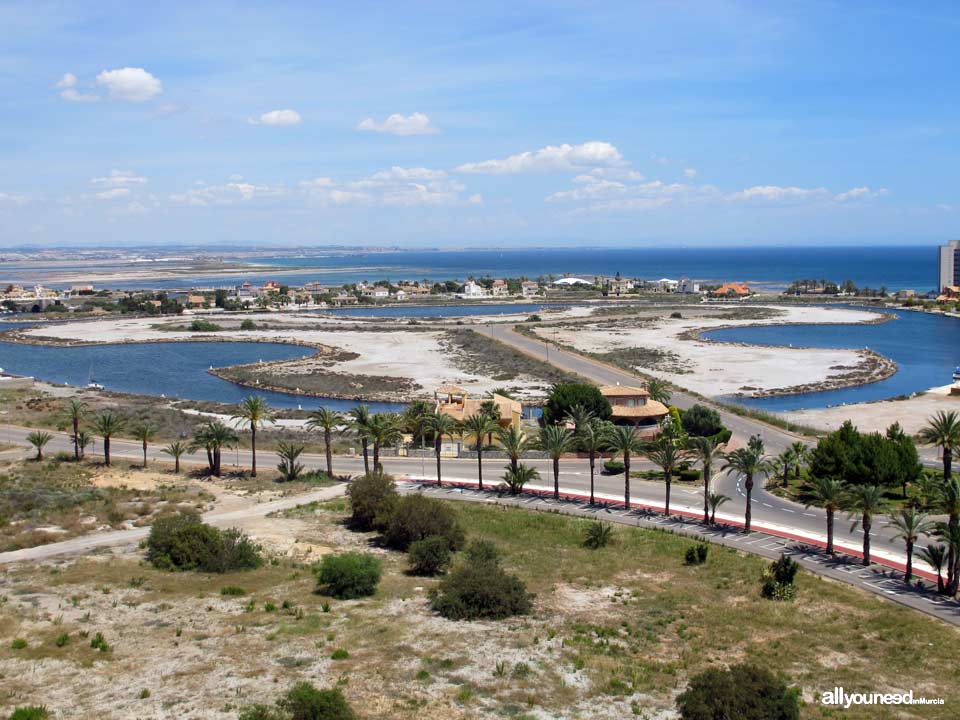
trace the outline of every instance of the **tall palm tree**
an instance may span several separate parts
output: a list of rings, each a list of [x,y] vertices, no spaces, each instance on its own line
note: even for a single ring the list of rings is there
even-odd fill
[[[905,541],[907,558],[905,577],[905,583],[910,584],[912,573],[914,547],[920,535],[929,535],[936,526],[927,519],[927,515],[910,506],[890,516],[892,527],[897,531],[894,537]]]
[[[941,480],[938,495],[938,504],[941,510],[948,515],[948,532],[952,535],[960,534],[960,524],[958,520],[960,516],[960,479],[951,474],[948,480]],[[949,594],[956,594],[958,585],[960,581],[960,548],[953,544],[948,544],[946,589]]]
[[[442,442],[444,436],[451,437],[457,432],[458,427],[456,421],[449,415],[442,413],[436,413],[426,418],[426,426],[433,438],[437,472],[437,483],[438,487],[442,485],[441,474],[441,458]]]
[[[220,477],[222,469],[222,449],[231,447],[237,443],[239,439],[233,429],[218,421],[212,421],[201,427],[195,434],[193,447],[202,447],[206,450],[210,474],[216,477]]]
[[[949,523],[940,522],[936,524],[936,535],[946,542],[947,550],[947,561],[949,564],[952,558],[956,562],[956,557],[960,557],[960,528]],[[948,567],[948,575],[945,590],[948,595],[953,596],[957,594],[958,576],[957,567]]]
[[[402,436],[402,431],[397,416],[389,413],[374,413],[370,419],[368,429],[369,438],[373,443],[373,450],[374,472],[383,473],[383,467],[380,461],[380,452],[382,448],[399,442]]]
[[[369,440],[369,427],[372,416],[367,406],[362,404],[352,409],[349,413],[351,420],[351,425],[361,443],[362,453],[364,462],[365,474],[369,475],[370,471],[368,446]]]
[[[863,532],[863,565],[868,566],[871,562],[870,552],[871,548],[871,539],[870,534],[872,526],[873,516],[886,510],[886,503],[884,497],[884,492],[879,486],[871,485],[857,485],[850,488],[847,495],[847,506],[851,513],[851,520],[859,514],[859,520],[854,519],[851,531],[856,528],[858,521]]]
[[[87,404],[76,399],[70,399],[62,412],[63,417],[65,421],[71,424],[73,433],[72,437],[74,448],[75,460],[79,461],[82,453],[79,444],[80,423],[88,413],[88,408]]]
[[[715,517],[716,511],[720,506],[731,500],[731,498],[724,494],[711,492],[708,497],[708,501],[710,506],[710,514],[709,525],[715,525],[716,523]]]
[[[690,458],[690,453],[679,443],[666,436],[661,437],[643,446],[643,454],[663,471],[665,483],[665,515],[670,516],[670,504],[672,480],[674,474],[682,463]]]
[[[479,413],[488,416],[499,428],[499,422],[501,419],[501,412],[499,407],[495,401],[491,398],[481,402],[479,409]],[[493,433],[496,430],[491,430],[487,436],[487,444],[491,445],[493,441]]]
[[[710,437],[691,437],[689,443],[690,449],[702,465],[704,489],[703,494],[703,501],[704,523],[709,524],[709,499],[713,464],[719,464],[723,457],[723,453],[715,440]]]
[[[156,434],[156,428],[145,422],[140,422],[133,427],[132,431],[133,437],[142,443],[143,463],[143,467],[147,468],[147,457],[148,443],[153,440]]]
[[[532,447],[532,444],[523,431],[511,425],[506,428],[499,428],[496,433],[498,443],[509,459],[510,463],[510,469],[516,472],[521,456]]]
[[[164,447],[161,452],[172,457],[174,459],[175,465],[174,472],[179,475],[180,472],[180,467],[181,457],[188,452],[188,445],[180,440],[178,440]]]
[[[606,448],[608,434],[604,423],[596,418],[592,418],[581,426],[579,431],[576,435],[578,445],[580,449],[588,454],[590,473],[590,497],[589,501],[592,506],[595,502],[595,462],[598,454]]]
[[[106,466],[111,466],[110,443],[111,437],[122,429],[125,423],[123,418],[109,410],[107,410],[94,417],[92,423],[92,427],[103,439],[104,462]]]
[[[487,415],[481,413],[477,413],[466,418],[461,425],[462,432],[467,436],[474,438],[478,462],[478,477],[479,489],[483,490],[482,463],[482,457],[484,446],[484,439],[491,433],[495,431],[498,425],[492,418]]]
[[[624,472],[624,500],[626,509],[630,510],[630,467],[631,455],[642,451],[642,443],[635,426],[610,425],[607,432],[607,449],[623,456]]]
[[[594,412],[581,404],[577,404],[569,409],[566,415],[565,419],[574,424],[574,433],[579,433],[583,427],[595,418]]]
[[[822,507],[826,511],[827,533],[826,553],[834,555],[834,520],[835,512],[842,507],[846,499],[846,486],[842,481],[831,477],[812,477],[809,483],[811,490],[811,502],[807,503],[807,507],[814,503]]]
[[[801,475],[802,466],[806,464],[810,456],[810,447],[805,443],[801,441],[794,441],[789,447],[793,455],[793,459],[794,475],[797,480]]]
[[[39,462],[43,460],[43,448],[54,438],[51,433],[44,431],[33,431],[27,435],[27,441],[36,449],[37,453],[35,460]]]
[[[952,471],[952,459],[954,450],[960,446],[960,415],[955,411],[944,411],[940,410],[918,433],[918,438],[921,443],[940,447],[942,452],[943,478],[945,482],[950,479]]]
[[[781,481],[782,487],[787,487],[792,468],[795,461],[795,454],[790,446],[776,456],[775,461],[782,470],[782,476]]]
[[[751,505],[754,480],[757,476],[766,475],[774,471],[774,466],[769,457],[764,454],[764,448],[762,440],[759,436],[752,436],[749,441],[747,447],[737,449],[725,454],[726,462],[721,470],[728,473],[733,472],[743,478],[746,498],[744,532],[751,533],[752,510]]]
[[[649,398],[665,405],[669,404],[672,394],[670,390],[670,386],[668,382],[659,378],[650,378],[646,383],[646,389],[649,394]]]
[[[559,488],[559,481],[560,459],[562,455],[572,449],[574,441],[574,435],[568,428],[558,425],[547,425],[540,429],[538,446],[548,454],[552,461],[554,484],[554,499],[560,500]]]
[[[342,420],[339,414],[327,408],[322,408],[311,412],[306,424],[308,428],[322,430],[325,449],[326,468],[328,477],[333,479],[332,450],[332,434],[338,425]]]
[[[80,458],[84,458],[86,447],[90,445],[93,441],[92,437],[85,431],[82,430],[74,437],[77,447],[78,445]]]
[[[402,416],[402,421],[406,430],[412,434],[414,444],[421,443],[421,448],[425,439],[426,425],[426,421],[429,416],[433,414],[433,409],[431,405],[425,401],[421,400],[415,400],[408,405]]]
[[[942,545],[929,545],[920,551],[920,558],[937,571],[937,593],[944,593],[945,588],[942,574],[942,570],[946,557],[947,549]]]
[[[232,419],[239,424],[248,424],[251,435],[251,476],[255,478],[257,474],[256,451],[256,436],[258,428],[265,424],[275,422],[275,415],[264,398],[260,396],[248,396],[241,401],[237,412]]]

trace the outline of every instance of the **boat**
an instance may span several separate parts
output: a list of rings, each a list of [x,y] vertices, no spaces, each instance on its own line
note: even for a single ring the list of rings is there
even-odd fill
[[[957,366],[954,371],[952,377],[954,381],[960,381],[960,366]]]
[[[88,373],[88,382],[86,386],[87,389],[100,391],[104,389],[103,385],[96,382],[93,377],[92,364]]]

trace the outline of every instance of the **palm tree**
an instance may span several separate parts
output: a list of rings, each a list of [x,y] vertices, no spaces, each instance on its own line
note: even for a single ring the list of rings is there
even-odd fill
[[[800,479],[802,466],[807,462],[810,456],[810,447],[801,441],[795,441],[788,448],[793,453],[794,475],[796,479]]]
[[[110,441],[112,436],[121,430],[124,424],[124,418],[108,410],[101,413],[95,417],[92,423],[93,428],[103,439],[104,464],[109,467],[111,465],[110,446]]]
[[[148,444],[154,437],[156,433],[156,429],[152,426],[145,422],[141,422],[134,426],[132,433],[134,438],[142,443],[143,461],[143,467],[147,468],[147,456]]]
[[[778,454],[775,460],[778,466],[782,467],[782,476],[781,483],[784,488],[788,486],[789,479],[791,470],[795,461],[795,456],[791,447],[789,447]]]
[[[943,478],[945,482],[950,479],[952,471],[952,460],[953,452],[960,444],[960,415],[955,411],[944,411],[940,410],[919,432],[917,436],[921,443],[940,447],[942,452]]]
[[[511,425],[506,428],[499,428],[496,433],[498,442],[501,448],[510,460],[510,471],[516,471],[518,467],[519,461],[523,454],[531,448],[532,444],[523,431]]]
[[[596,418],[592,418],[580,427],[577,437],[579,448],[588,453],[590,473],[590,504],[593,505],[595,501],[594,486],[596,456],[607,447],[607,433],[604,423]]]
[[[920,558],[937,571],[937,593],[944,593],[944,583],[942,575],[942,568],[946,558],[946,548],[942,545],[930,545],[920,550]]]
[[[361,444],[365,471],[366,476],[370,474],[368,446],[370,421],[372,417],[367,406],[362,404],[352,409],[349,413],[351,420],[351,425],[357,434]]]
[[[714,463],[719,463],[724,456],[717,443],[712,437],[691,437],[689,443],[690,448],[702,465],[704,486],[703,499],[704,523],[709,524],[709,500],[712,469]]]
[[[407,431],[411,433],[414,443],[419,441],[422,447],[425,439],[426,425],[426,421],[429,416],[433,414],[433,409],[427,401],[419,400],[415,400],[408,405],[402,416],[402,421]]]
[[[645,445],[643,449],[643,454],[663,471],[665,483],[665,515],[670,516],[670,503],[672,480],[673,475],[678,469],[680,465],[690,457],[690,453],[679,443],[666,436],[662,436],[656,440]]]
[[[277,467],[281,475],[282,482],[292,482],[298,479],[304,468],[303,464],[298,461],[299,456],[304,452],[304,445],[295,443],[289,443],[281,440],[277,445],[277,449],[276,453],[280,461]]]
[[[322,429],[324,442],[327,474],[329,478],[333,479],[332,452],[332,434],[341,420],[340,414],[326,408],[321,408],[310,413],[306,424],[309,429]]]
[[[607,446],[609,450],[618,454],[622,454],[623,459],[625,480],[624,499],[626,509],[630,510],[630,466],[631,454],[642,451],[642,443],[635,426],[610,425],[607,434]]]
[[[85,453],[86,447],[90,445],[93,441],[92,437],[86,432],[82,430],[74,436],[74,440],[78,447],[80,458],[85,457]]]
[[[725,494],[715,493],[711,492],[708,497],[708,501],[710,506],[710,517],[709,524],[714,525],[716,524],[715,515],[718,507],[731,500],[731,498]]]
[[[433,437],[435,455],[437,472],[437,483],[438,487],[442,485],[441,474],[441,457],[442,441],[444,436],[452,437],[457,431],[457,422],[450,416],[443,413],[436,413],[426,418],[426,427]]]
[[[64,419],[72,425],[73,434],[72,438],[74,446],[75,460],[79,461],[82,453],[79,444],[79,427],[81,422],[88,412],[88,407],[86,403],[75,399],[70,399],[63,412]]]
[[[512,495],[520,494],[527,483],[540,477],[539,471],[533,467],[520,463],[516,468],[508,467],[503,477],[504,481],[509,488]]]
[[[899,513],[890,515],[892,527],[897,531],[894,537],[903,540],[906,545],[907,560],[906,565],[905,582],[909,584],[912,577],[912,566],[914,547],[920,536],[929,534],[935,527],[933,523],[929,522],[926,515],[912,508],[901,509]]]
[[[477,413],[466,418],[461,425],[462,432],[466,435],[474,438],[478,462],[478,475],[479,489],[483,490],[482,465],[482,457],[484,446],[484,439],[498,427],[497,423],[487,415],[481,413]]]
[[[223,448],[235,445],[239,439],[233,429],[218,421],[212,421],[203,426],[196,432],[193,447],[202,447],[206,450],[210,474],[216,477],[220,477],[222,468],[221,458]]]
[[[939,491],[938,505],[948,516],[947,526],[951,535],[960,534],[960,524],[958,520],[960,516],[960,478],[955,477],[951,474],[950,478],[945,481],[941,480]],[[960,553],[957,545],[948,544],[946,589],[949,594],[956,594],[958,585],[960,581]]]
[[[947,550],[948,573],[945,590],[948,595],[953,596],[957,594],[958,574],[956,566],[950,567],[951,558],[956,563],[956,558],[960,557],[960,528],[949,523],[940,522],[936,524],[936,535],[946,542]]]
[[[257,474],[256,455],[256,435],[258,428],[267,423],[275,422],[275,416],[263,396],[248,396],[241,401],[237,413],[232,419],[237,423],[249,425],[251,436],[251,476],[255,478]]]
[[[501,419],[501,412],[499,407],[492,398],[482,401],[479,408],[479,412],[493,420],[497,427],[499,427],[499,422]],[[496,430],[491,430],[487,436],[487,444],[491,445],[493,441],[493,433]]]
[[[770,458],[764,455],[764,448],[762,440],[757,434],[750,438],[747,447],[737,449],[725,454],[726,462],[722,469],[725,472],[734,472],[743,478],[746,498],[744,532],[751,533],[751,519],[752,515],[751,498],[755,477],[768,474],[775,470]]]
[[[552,461],[554,484],[554,499],[559,500],[560,496],[559,489],[559,480],[560,458],[573,447],[574,437],[573,433],[568,429],[559,425],[545,425],[540,431],[538,446],[548,454]]]
[[[670,385],[667,381],[657,378],[651,378],[646,383],[646,389],[649,394],[649,398],[665,405],[669,404],[671,397]]]
[[[382,473],[383,469],[380,459],[380,450],[384,447],[397,443],[402,438],[402,432],[396,415],[385,413],[376,413],[371,416],[368,427],[369,438],[373,441],[373,450],[374,472]]]
[[[834,513],[843,506],[846,498],[846,486],[842,481],[829,477],[812,477],[809,483],[811,490],[811,503],[807,503],[807,508],[814,502],[825,509],[826,514],[827,530],[827,538],[826,553],[834,555]]]
[[[580,404],[578,404],[569,409],[565,419],[574,424],[574,433],[579,433],[583,427],[595,418],[593,411]]]
[[[859,514],[859,521],[855,519],[851,527],[851,531],[856,528],[858,521],[863,532],[863,566],[870,566],[870,533],[874,515],[884,511],[886,506],[884,498],[884,492],[879,486],[871,485],[857,485],[848,490],[847,506],[851,512],[851,520]]]
[[[54,438],[51,433],[44,431],[33,431],[27,435],[27,441],[37,450],[37,454],[35,460],[39,462],[43,459],[43,448]]]
[[[181,457],[188,452],[188,445],[182,441],[178,440],[164,447],[161,452],[172,457],[175,462],[174,473],[179,474],[180,472],[180,465]]]

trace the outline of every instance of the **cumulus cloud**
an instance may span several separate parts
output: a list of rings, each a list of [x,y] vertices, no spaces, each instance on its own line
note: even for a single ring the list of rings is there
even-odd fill
[[[687,168],[682,172],[684,172],[684,176],[691,179],[697,177],[697,170],[693,168]]]
[[[202,207],[228,205],[253,201],[257,199],[276,198],[287,194],[286,188],[282,186],[259,185],[247,182],[230,182],[220,185],[205,185],[199,186],[182,193],[174,193],[169,196],[170,201],[176,204]]]
[[[464,198],[465,185],[449,176],[445,171],[419,167],[407,168],[396,166],[357,180],[348,182],[338,182],[328,177],[320,177],[299,183],[300,190],[313,201],[326,206],[374,206],[401,207],[455,205],[460,204],[482,204],[482,196],[476,195]]]
[[[870,201],[886,195],[889,191],[885,188],[880,188],[875,191],[866,186],[853,188],[835,195],[834,200],[839,203],[846,203]]]
[[[457,170],[461,172],[492,174],[513,174],[535,172],[565,171],[599,167],[619,167],[626,164],[619,150],[609,142],[591,141],[577,145],[566,144],[555,146],[547,146],[535,151],[528,151],[501,159],[496,159],[460,165]]]
[[[125,198],[131,195],[130,189],[121,187],[113,188],[96,193],[96,198],[103,200],[112,200],[120,198]]]
[[[829,196],[829,191],[824,187],[805,188],[790,186],[782,186],[765,185],[750,187],[732,194],[728,197],[734,201],[754,201],[781,204],[790,204],[825,198]]]
[[[95,94],[80,93],[76,88],[79,79],[72,73],[68,72],[53,86],[61,90],[60,97],[65,100],[73,102],[97,102],[100,98]]]
[[[142,68],[125,67],[111,70],[105,70],[98,74],[96,78],[97,85],[105,87],[110,97],[114,99],[135,102],[143,102],[161,94],[163,90],[161,81]]]
[[[439,128],[434,125],[425,113],[415,112],[408,116],[398,113],[392,114],[383,121],[378,122],[372,118],[366,118],[358,124],[356,130],[391,134],[395,135],[404,136],[434,134],[439,132]]]
[[[112,169],[108,176],[95,178],[91,179],[91,184],[99,186],[114,187],[125,187],[142,185],[148,182],[146,178],[138,175],[133,171]]]
[[[263,113],[257,118],[249,118],[248,123],[255,125],[278,126],[289,126],[301,124],[302,119],[301,115],[296,111],[291,109],[281,109]]]

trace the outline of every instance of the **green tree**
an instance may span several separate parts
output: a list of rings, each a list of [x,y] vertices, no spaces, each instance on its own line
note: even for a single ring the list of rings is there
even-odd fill
[[[521,493],[526,484],[534,480],[539,479],[540,475],[538,470],[530,466],[520,463],[516,468],[508,467],[505,472],[503,478],[512,495],[517,495]]]
[[[173,458],[175,463],[174,473],[179,474],[180,472],[180,467],[181,457],[188,452],[188,445],[182,441],[178,440],[169,444],[165,448],[161,449],[163,453]]]
[[[593,414],[598,419],[607,420],[611,417],[612,409],[608,400],[602,395],[597,387],[589,384],[564,382],[555,384],[551,387],[547,400],[542,412],[542,420],[544,425],[555,424],[567,417],[573,409],[578,407]]]
[[[661,403],[668,406],[671,398],[670,384],[666,381],[658,378],[650,378],[646,383],[646,389],[649,394],[650,399]]]
[[[715,409],[699,404],[695,404],[683,413],[681,422],[684,430],[691,436],[704,437],[710,437],[716,435],[724,430],[720,415]]]
[[[282,699],[277,702],[277,706],[283,714],[283,720],[357,720],[357,716],[347,702],[339,688],[320,690],[307,682],[301,682],[290,689]]]
[[[789,447],[793,456],[793,461],[794,475],[796,479],[800,479],[802,467],[808,462],[810,455],[810,449],[808,445],[801,441],[794,441]]]
[[[569,409],[564,419],[574,424],[574,433],[578,435],[581,429],[596,417],[592,410],[583,405],[577,405]]]
[[[718,443],[711,436],[695,436],[690,438],[690,450],[702,464],[703,484],[703,501],[704,523],[710,524],[709,505],[709,499],[712,477],[712,469],[715,464],[719,464],[723,457],[723,453]]]
[[[27,436],[27,441],[36,449],[37,453],[35,460],[39,462],[43,459],[43,448],[54,438],[51,433],[44,431],[32,431]]]
[[[342,420],[339,414],[326,408],[322,408],[311,412],[307,421],[307,427],[314,430],[318,429],[322,430],[324,443],[326,464],[326,470],[328,477],[333,478],[332,441],[332,434]]]
[[[724,494],[711,492],[708,496],[708,501],[710,508],[710,516],[709,525],[716,525],[715,515],[718,508],[732,499]]]
[[[822,507],[826,511],[827,534],[827,540],[826,553],[834,555],[834,520],[835,512],[843,507],[846,497],[847,488],[842,481],[829,477],[812,477],[809,482],[811,490],[811,501]]]
[[[595,502],[595,464],[598,454],[607,447],[607,436],[606,423],[595,418],[592,418],[581,426],[576,436],[579,448],[588,454],[590,477],[590,496],[589,501],[592,506]]]
[[[863,556],[862,563],[865,567],[871,564],[871,529],[874,516],[885,511],[886,507],[883,490],[878,485],[854,485],[849,488],[847,498],[847,507],[851,513],[851,519],[856,518],[851,527],[851,532],[859,523],[863,533]]]
[[[375,413],[370,419],[367,431],[373,444],[373,451],[374,471],[382,473],[384,468],[380,462],[380,452],[382,448],[398,443],[403,435],[397,416],[387,413]]]
[[[524,454],[531,448],[532,444],[523,431],[512,425],[506,428],[499,428],[496,433],[498,442],[500,447],[507,456],[510,462],[510,471],[516,471],[520,460]]]
[[[72,439],[74,447],[75,460],[79,461],[81,457],[81,450],[79,443],[80,424],[87,415],[89,410],[87,404],[76,399],[70,399],[62,412],[62,416],[66,422],[72,426]]]
[[[630,463],[632,454],[641,452],[643,445],[635,427],[629,426],[612,425],[608,427],[607,438],[607,447],[610,451],[622,455],[624,467],[624,501],[626,509],[630,510]]]
[[[304,465],[298,461],[305,449],[303,444],[281,441],[277,445],[276,454],[280,461],[277,466],[281,476],[281,480],[285,482],[292,482],[297,480],[304,470]]]
[[[233,416],[233,420],[238,423],[246,424],[249,428],[251,435],[251,476],[255,478],[257,474],[256,451],[256,435],[259,428],[266,424],[275,422],[275,415],[265,400],[262,396],[248,396],[241,401],[236,415]]]
[[[768,670],[756,665],[742,664],[724,668],[710,668],[692,677],[685,691],[677,697],[677,706],[681,720],[797,720],[800,716],[800,689],[790,687]]]
[[[744,533],[750,533],[752,513],[751,503],[755,477],[766,475],[774,471],[774,466],[770,459],[764,454],[764,445],[759,436],[753,436],[746,447],[740,448],[725,454],[726,462],[722,469],[725,472],[732,472],[744,479],[745,499],[745,512]]]
[[[222,452],[224,448],[234,447],[239,439],[235,431],[219,421],[212,421],[202,426],[195,434],[191,449],[202,448],[206,451],[208,461],[209,473],[215,477],[220,477],[222,468]]]
[[[442,485],[441,470],[441,462],[442,444],[444,436],[451,437],[457,432],[457,423],[452,417],[443,413],[436,413],[426,418],[426,426],[433,438],[435,457],[436,461],[437,481],[438,487]]]
[[[914,548],[920,536],[930,534],[935,527],[934,523],[930,522],[925,514],[911,507],[902,509],[897,513],[890,515],[891,527],[897,531],[894,537],[903,540],[906,546],[906,554],[907,558],[905,576],[905,581],[908,585],[912,579],[913,558]]]
[[[948,514],[948,523],[952,528],[960,529],[960,488],[952,484],[952,465],[953,453],[960,444],[960,415],[955,411],[938,411],[918,433],[918,438],[921,443],[939,447],[942,455],[942,464],[943,494]],[[947,561],[948,575],[947,590],[951,595],[956,593],[958,571],[960,564],[960,554],[949,548]]]
[[[496,422],[488,416],[480,413],[477,413],[466,418],[461,425],[461,429],[464,435],[474,439],[478,463],[478,485],[479,489],[483,490],[482,459],[485,439],[488,435],[496,430],[498,426]]]
[[[108,410],[101,413],[94,418],[92,422],[92,427],[103,439],[104,462],[106,466],[111,466],[110,442],[112,437],[122,429],[125,423],[124,418]]]
[[[945,590],[944,579],[943,581],[942,570],[946,558],[947,550],[944,545],[930,545],[920,550],[920,557],[937,572],[937,592],[942,594]]]
[[[937,507],[948,515],[947,527],[950,535],[956,536],[960,530],[956,519],[960,513],[960,479],[953,475],[946,482],[941,478],[938,490]],[[958,585],[960,581],[960,545],[948,545],[947,570],[947,592],[952,595],[956,594]]]
[[[560,496],[559,487],[559,481],[560,459],[563,454],[571,450],[574,445],[574,434],[566,428],[558,425],[547,425],[541,428],[537,445],[548,454],[552,461],[552,465],[554,484],[554,498],[559,500]]]
[[[690,453],[680,444],[667,436],[662,436],[643,446],[643,454],[663,471],[665,486],[665,515],[670,516],[670,504],[672,480],[674,473],[678,470],[680,465],[691,457]]]
[[[369,440],[369,427],[372,416],[367,406],[362,404],[352,409],[349,414],[351,419],[351,424],[352,428],[356,433],[361,444],[365,475],[370,473],[368,446]]]
[[[148,443],[152,441],[156,434],[156,428],[146,422],[139,422],[133,427],[132,432],[133,438],[142,443],[143,467],[146,468],[148,461],[147,457]]]

